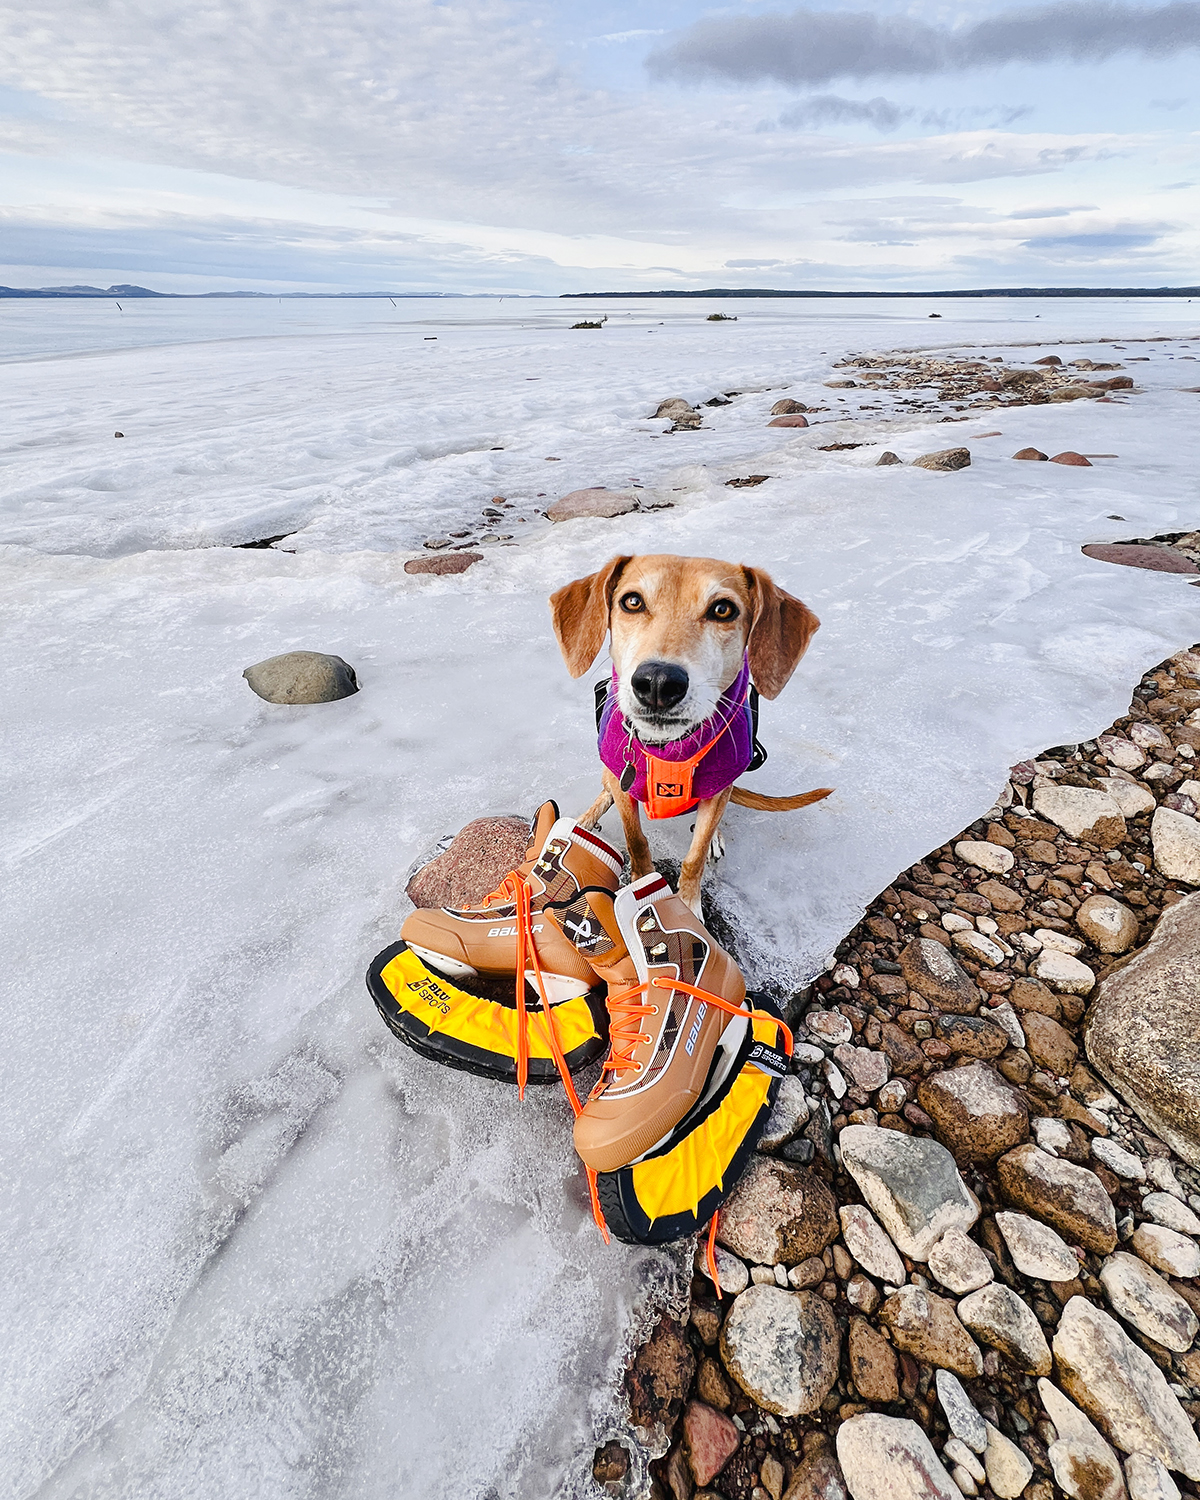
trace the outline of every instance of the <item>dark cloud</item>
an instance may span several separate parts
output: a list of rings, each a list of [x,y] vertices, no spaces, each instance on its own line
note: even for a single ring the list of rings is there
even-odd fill
[[[1117,253],[1146,248],[1157,243],[1163,237],[1157,233],[1146,231],[1114,231],[1108,232],[1081,233],[1073,235],[1036,237],[1021,242],[1024,249],[1053,254],[1068,254],[1073,258],[1083,255],[1110,256]]]
[[[817,87],[839,77],[910,76],[1012,63],[1098,62],[1125,51],[1158,58],[1200,46],[1200,2],[1185,0],[1149,7],[1112,0],[1063,0],[1053,4],[1014,10],[953,30],[898,16],[799,10],[791,13],[703,20],[648,57],[648,67],[659,76],[691,81],[711,77],[746,83],[769,81],[796,87]]]

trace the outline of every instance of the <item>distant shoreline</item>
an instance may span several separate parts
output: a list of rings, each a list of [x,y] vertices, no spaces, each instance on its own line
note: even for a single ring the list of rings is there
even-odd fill
[[[215,291],[199,293],[163,293],[131,284],[102,289],[85,286],[25,289],[0,286],[0,299],[159,300],[416,300],[479,299],[548,300],[616,298],[664,299],[767,298],[863,299],[1095,298],[1200,298],[1200,287],[1119,288],[1105,287],[1061,288],[998,288],[919,291],[716,288],[697,290],[618,291],[555,294],[523,293],[397,292],[280,292]]]
[[[1200,287],[1162,288],[997,288],[970,290],[896,291],[850,291],[710,288],[705,290],[621,291],[559,294],[563,298],[635,297],[640,298],[808,298],[829,299],[894,298],[901,299],[1091,297],[1200,297]]]

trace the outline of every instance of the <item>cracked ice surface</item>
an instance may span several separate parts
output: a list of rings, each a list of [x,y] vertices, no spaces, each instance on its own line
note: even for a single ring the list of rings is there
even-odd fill
[[[0,1138],[4,1140],[2,1470],[14,1496],[512,1497],[574,1489],[609,1410],[604,1390],[638,1311],[670,1294],[678,1261],[598,1239],[570,1149],[569,1116],[558,1090],[511,1091],[424,1063],[393,1040],[376,1018],[361,977],[406,910],[402,872],[436,836],[485,811],[529,810],[547,794],[580,811],[598,784],[587,683],[568,680],[549,629],[546,594],[619,550],[705,553],[759,563],[814,607],[824,624],[792,684],[761,718],[770,760],[752,784],[767,793],[835,785],[833,798],[795,815],[731,809],[712,889],[744,932],[750,979],[786,988],[807,978],[889,878],[987,809],[1014,760],[1107,727],[1143,668],[1198,638],[1198,592],[1183,578],[1109,566],[1080,556],[1080,544],[1196,527],[1199,446],[1192,341],[1129,346],[1144,393],[1123,404],[998,410],[950,426],[885,410],[805,433],[764,427],[776,388],[706,413],[707,431],[669,436],[644,418],[660,398],[770,385],[834,407],[821,382],[841,353],[929,341],[923,308],[739,307],[738,325],[704,325],[708,305],[639,311],[629,328],[570,333],[582,306],[525,309],[513,325],[461,303],[382,329],[332,303],[280,338],[220,307],[155,310],[148,347],[109,350],[72,303],[21,311],[27,349],[93,349],[0,365],[9,435],[0,456],[7,780],[4,819],[6,950]],[[936,339],[990,352],[1027,339],[1195,333],[1186,306],[1028,303],[948,308]],[[455,579],[404,576],[404,553],[499,492],[512,496],[528,536]],[[239,678],[247,663],[297,646],[334,651],[356,665],[364,690],[344,703],[293,709],[262,704]],[[677,500],[675,509],[547,528],[535,493],[634,479]],[[905,456],[966,442],[975,462],[957,475],[871,467],[880,447],[823,455],[820,442],[868,439]],[[1026,445],[1120,454],[1088,471],[1009,460]],[[219,547],[302,523],[297,555]],[[754,471],[773,476],[753,491],[726,490],[725,478]],[[677,855],[687,828],[670,826],[654,842]],[[1062,357],[1125,358],[1083,342]]]

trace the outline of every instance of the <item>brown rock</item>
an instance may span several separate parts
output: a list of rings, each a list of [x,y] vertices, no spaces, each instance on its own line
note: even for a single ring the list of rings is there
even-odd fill
[[[935,471],[957,471],[969,466],[971,462],[970,450],[964,447],[960,447],[936,451],[922,455],[912,461],[912,466]]]
[[[629,1454],[627,1449],[615,1440],[607,1443],[596,1449],[592,1469],[593,1476],[599,1484],[619,1482],[625,1478],[629,1468]]]
[[[1041,863],[1054,864],[1058,862],[1058,852],[1054,843],[1044,840],[1034,840],[1025,845],[1023,852],[1033,861]]]
[[[851,1320],[848,1343],[850,1374],[858,1393],[864,1400],[885,1404],[899,1399],[896,1357],[891,1345],[865,1318],[856,1316]]]
[[[771,416],[790,415],[804,413],[809,409],[805,404],[789,398],[782,398],[771,407]]]
[[[1076,916],[1076,925],[1092,945],[1101,952],[1116,954],[1127,951],[1136,941],[1138,934],[1138,920],[1131,910],[1113,897],[1097,894],[1089,897],[1083,902]]]
[[[483,553],[467,551],[449,551],[429,557],[418,557],[407,560],[404,567],[405,574],[428,574],[442,576],[460,574],[482,559]]]
[[[693,1476],[698,1485],[706,1485],[723,1469],[740,1445],[741,1435],[732,1421],[714,1408],[701,1401],[692,1400],[688,1403],[683,1420],[683,1438]]]
[[[805,1456],[794,1471],[791,1481],[782,1500],[848,1500],[848,1494],[839,1464],[832,1452],[821,1449],[809,1452],[806,1444]]]
[[[476,904],[499,885],[505,876],[525,859],[530,831],[527,821],[513,817],[488,817],[474,820],[463,828],[446,850],[417,871],[407,885],[406,893],[416,908],[433,909],[444,907],[458,909]]]
[[[1109,1254],[1117,1244],[1115,1215],[1112,1203],[1097,1175],[1087,1169],[1049,1155],[1032,1144],[1025,1144],[1001,1157],[998,1166],[1001,1190],[1009,1202],[1051,1225],[1072,1243],[1077,1243],[1100,1254]]]
[[[1034,1061],[1058,1077],[1068,1077],[1075,1064],[1078,1054],[1078,1047],[1068,1032],[1056,1021],[1044,1014],[1032,1010],[1026,1012],[1022,1025],[1026,1034],[1027,1048]]]
[[[1072,450],[1066,450],[1052,457],[1049,461],[1063,465],[1088,467],[1092,466],[1089,460],[1081,454]]]
[[[660,1423],[669,1431],[674,1428],[695,1373],[695,1359],[680,1325],[664,1315],[659,1322],[649,1340],[639,1352],[626,1376],[626,1385],[632,1420],[635,1425],[649,1429]]]
[[[925,1056],[917,1042],[894,1022],[883,1022],[881,1029],[880,1049],[888,1057],[893,1072],[905,1078],[924,1070]]]
[[[1022,460],[1047,461],[1048,455],[1033,447],[1027,447],[1020,450],[1013,455],[1013,459]]]
[[[1006,1033],[995,1023],[978,1016],[938,1016],[935,1026],[938,1039],[945,1043],[953,1055],[987,1059],[999,1057],[1009,1044]]]
[[[1095,559],[1127,566],[1171,573],[1192,574],[1200,573],[1200,568],[1182,554],[1164,546],[1140,545],[1121,543],[1108,544],[1088,544],[1081,549],[1085,555]]]
[[[710,1357],[706,1356],[701,1359],[697,1376],[696,1387],[700,1399],[718,1410],[727,1411],[731,1403],[732,1394],[718,1362]]]
[[[964,1379],[978,1379],[983,1373],[982,1357],[977,1346],[957,1317],[952,1302],[910,1284],[885,1300],[879,1312],[879,1320],[890,1329],[896,1347],[921,1361],[950,1370]]]
[[[571,492],[552,504],[545,513],[552,522],[560,522],[582,518],[611,518],[639,509],[638,495],[633,492],[614,492],[600,486]],[[678,426],[681,413],[671,413],[675,419]],[[699,414],[694,414],[697,418],[695,425],[699,426]]]
[[[979,1008],[982,998],[978,989],[956,960],[938,943],[923,937],[911,941],[900,954],[899,961],[903,975],[910,987],[943,1010],[962,1015],[973,1015]]]
[[[762,1158],[753,1161],[719,1213],[718,1242],[752,1263],[794,1265],[821,1252],[839,1233],[836,1200],[820,1179],[808,1169]]]
[[[893,451],[887,450],[878,458],[875,466],[889,466],[900,465],[903,461]]]
[[[1035,365],[1040,366],[1061,367],[1063,362],[1060,357],[1053,355],[1048,355],[1032,362]]]
[[[1009,992],[1009,1002],[1017,1009],[1024,1012],[1037,1012],[1057,1021],[1061,1018],[1062,1012],[1060,1001],[1048,988],[1038,980],[1026,978],[1017,978]]]
[[[1028,1110],[1020,1095],[991,1068],[980,1061],[936,1074],[921,1083],[918,1094],[921,1106],[933,1120],[937,1138],[951,1150],[959,1161],[990,1161],[1028,1138]]]
[[[1022,909],[1025,903],[1023,898],[1010,887],[993,878],[981,882],[976,888],[977,893],[987,899],[993,907],[1002,912],[1011,913]]]
[[[1032,1060],[1025,1050],[1010,1047],[998,1060],[997,1069],[1009,1082],[1019,1087],[1026,1085],[1035,1069]]]
[[[770,427],[807,428],[809,424],[807,420],[803,415],[795,414],[777,416],[766,424]]]

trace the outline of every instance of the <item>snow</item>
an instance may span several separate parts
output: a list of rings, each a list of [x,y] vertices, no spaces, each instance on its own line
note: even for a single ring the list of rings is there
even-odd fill
[[[706,325],[707,304],[613,304],[601,333],[570,331],[589,303],[502,303],[302,304],[126,304],[121,347],[92,304],[5,305],[0,520],[7,780],[3,833],[7,951],[0,1136],[6,1143],[0,1315],[8,1335],[0,1408],[0,1468],[14,1497],[500,1497],[583,1492],[592,1446],[618,1417],[608,1387],[633,1327],[678,1290],[685,1257],[603,1243],[591,1224],[560,1091],[513,1092],[426,1064],[395,1041],[373,1013],[362,974],[402,920],[404,870],[436,838],[482,812],[529,811],[546,796],[581,811],[598,789],[589,683],[569,680],[549,628],[546,595],[620,550],[698,552],[760,564],[819,613],[823,626],[788,690],[763,710],[761,792],[836,786],[834,797],[796,814],[728,813],[725,860],[707,879],[742,938],[748,978],[786,992],[811,976],[879,888],[990,806],[1012,762],[1107,727],[1143,669],[1197,638],[1197,593],[1187,580],[1085,559],[1080,545],[1197,527],[1198,422],[1197,317],[1188,303],[952,303],[934,325],[924,304],[721,304],[738,323]],[[844,351],[933,345],[990,352],[1040,339],[1066,357],[1105,357],[1099,338],[1127,342],[1142,393],[1123,403],[1020,408],[953,423],[857,410],[859,393],[821,385]],[[336,651],[357,668],[363,691],[338,704],[278,708],[254,698],[239,674],[249,662],[296,647]],[[514,512],[480,564],[457,578],[409,577],[402,566],[427,536],[474,528],[493,494]],[[674,508],[550,527],[537,512],[570,488],[636,481]],[[687,434],[646,419],[660,399],[753,388]],[[906,458],[963,442],[974,462],[956,475],[871,466],[884,445]],[[766,412],[782,391],[834,409],[809,431],[767,429]],[[1120,455],[1080,469],[1010,461],[1025,445]],[[228,546],[297,528],[280,551]],[[678,854],[687,828],[654,829],[654,847]],[[753,471],[773,478],[751,491],[723,485]],[[837,439],[876,446],[821,454]]]

